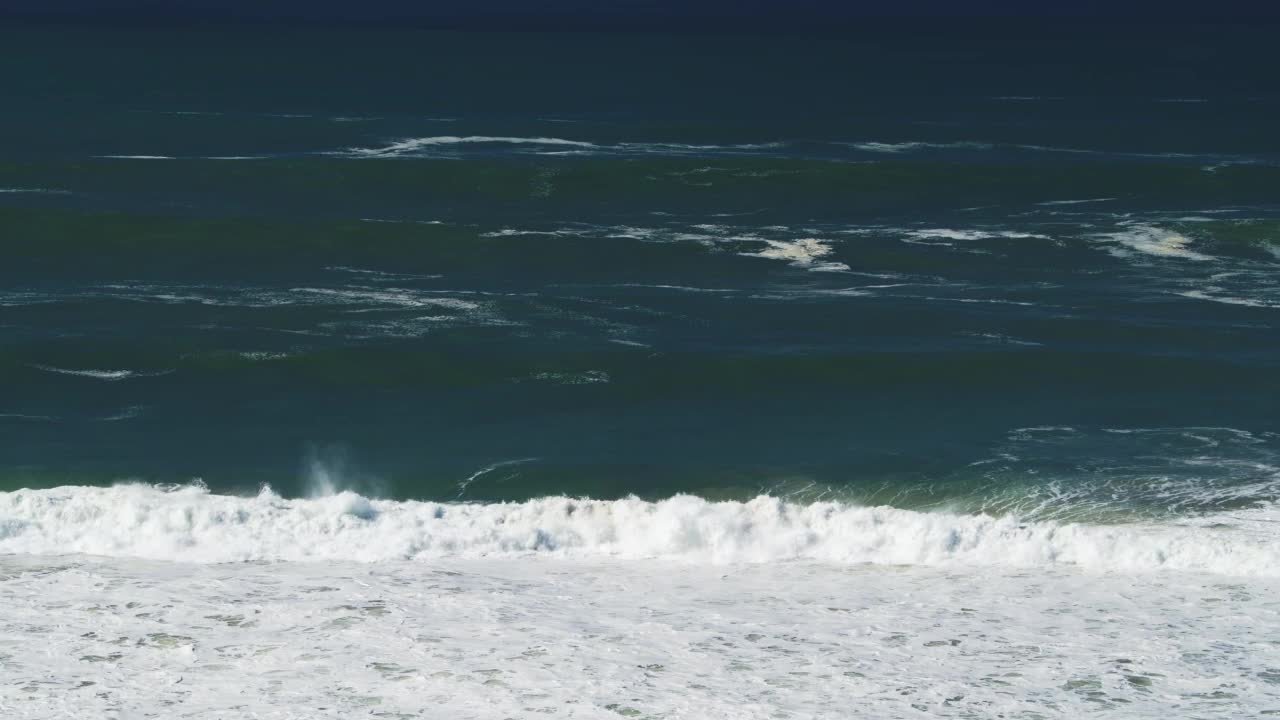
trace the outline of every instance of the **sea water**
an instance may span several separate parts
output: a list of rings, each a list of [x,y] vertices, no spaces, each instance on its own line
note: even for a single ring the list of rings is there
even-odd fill
[[[1280,516],[1280,204],[1277,73],[1261,29],[962,24],[823,33],[461,33],[374,29],[4,27],[0,86],[0,712],[5,717],[575,717],[580,718],[1251,717],[1280,712]]]

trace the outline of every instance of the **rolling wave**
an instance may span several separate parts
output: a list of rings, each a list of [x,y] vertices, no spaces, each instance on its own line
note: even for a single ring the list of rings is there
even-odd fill
[[[1071,566],[1093,571],[1190,571],[1246,576],[1280,576],[1280,550],[1267,509],[1237,520],[1191,524],[1099,525],[1022,521],[1017,518],[923,512],[825,502],[803,505],[763,495],[747,502],[713,502],[682,494],[655,503],[633,498],[610,501],[548,497],[520,503],[468,504],[372,500],[348,491],[313,499],[284,499],[265,488],[257,497],[215,496],[201,486],[122,485],[108,488],[74,487],[0,493],[0,552],[40,554],[75,553],[192,562],[344,560],[370,562],[455,557],[518,556],[593,557],[622,559],[665,558],[697,563],[754,563],[808,561],[837,564]]]

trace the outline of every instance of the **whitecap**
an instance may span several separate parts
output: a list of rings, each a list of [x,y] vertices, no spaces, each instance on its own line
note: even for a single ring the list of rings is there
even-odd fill
[[[538,373],[532,376],[533,380],[563,385],[584,385],[606,383],[610,382],[610,375],[604,370],[589,370],[584,372],[546,372]]]
[[[269,351],[244,351],[239,353],[240,357],[248,360],[257,362],[279,360],[290,357],[289,353]]]
[[[792,265],[816,271],[844,271],[850,269],[846,264],[820,260],[834,251],[826,241],[815,238],[802,238],[793,240],[784,240],[762,239],[766,247],[756,252],[739,253],[744,256],[787,261]]]
[[[549,497],[517,503],[464,504],[366,499],[350,492],[314,499],[285,499],[267,491],[255,497],[217,496],[198,486],[165,492],[143,484],[110,487],[68,487],[0,493],[0,553],[54,554],[76,553],[196,562],[343,560],[370,562],[409,559],[545,555],[568,558],[665,559],[718,564],[806,561],[843,565],[866,563],[901,565],[1035,567],[1064,566],[1104,572],[1185,571],[1244,576],[1280,577],[1280,550],[1274,522],[1226,528],[1210,523],[1100,525],[1024,520],[1017,517],[918,511],[827,502],[800,505],[765,495],[746,502],[715,502],[682,494],[657,502],[638,499],[600,500]],[[1232,517],[1253,517],[1253,511],[1237,511]]]
[[[39,364],[34,364],[30,366],[51,373],[89,378],[107,381],[117,381],[141,377],[152,377],[170,374],[173,370],[151,372],[128,370],[76,369],[71,369]]]
[[[1121,257],[1130,257],[1134,252],[1155,257],[1205,261],[1213,260],[1212,256],[1197,252],[1191,249],[1192,239],[1179,232],[1150,225],[1134,225],[1125,230],[1100,236],[1115,245],[1111,249],[1112,254]]]

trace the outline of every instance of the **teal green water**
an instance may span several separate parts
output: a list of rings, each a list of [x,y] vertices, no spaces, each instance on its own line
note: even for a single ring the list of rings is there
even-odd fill
[[[1280,220],[1276,74],[1257,32],[1238,28],[1133,35],[1099,27],[1081,52],[1080,37],[1019,38],[1002,25],[982,43],[910,28],[863,36],[635,35],[215,30],[150,31],[5,28],[0,84],[0,488],[200,479],[219,492],[251,492],[264,483],[289,496],[334,484],[385,497],[493,501],[552,495],[751,497],[761,492],[912,507],[1096,518],[1179,515],[1271,503],[1280,495]]]

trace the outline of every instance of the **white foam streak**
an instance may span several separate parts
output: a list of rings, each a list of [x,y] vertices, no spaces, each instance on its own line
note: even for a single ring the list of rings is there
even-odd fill
[[[1102,197],[1098,198],[1079,199],[1067,200],[1060,200],[1048,201],[1037,203],[1037,205],[1047,206],[1064,205],[1070,205],[1102,202],[1113,201],[1117,199],[1113,197]]]
[[[560,557],[665,558],[700,563],[753,563],[802,560],[841,564],[862,563],[917,565],[1073,566],[1098,571],[1180,570],[1256,576],[1280,576],[1280,546],[1270,534],[1205,525],[1099,526],[1020,521],[1013,517],[916,512],[884,507],[868,508],[833,503],[793,504],[765,495],[748,502],[712,502],[685,495],[653,503],[634,498],[606,501],[554,497],[507,504],[449,504],[371,500],[350,492],[312,499],[284,499],[266,490],[256,497],[219,496],[196,485],[169,491],[144,484],[108,488],[74,487],[0,493],[0,552],[39,554],[75,553],[195,562],[326,560],[376,561],[541,554]]]
[[[922,239],[942,239],[968,241],[991,239],[1047,239],[1046,235],[1014,231],[972,230],[961,230],[942,228],[933,228],[909,231],[907,235]]]
[[[403,139],[385,146],[372,148],[349,148],[341,154],[362,157],[394,157],[409,156],[436,148],[465,145],[508,145],[546,148],[537,152],[546,155],[578,154],[594,151],[655,154],[672,153],[676,154],[721,151],[727,152],[764,150],[782,147],[782,142],[750,143],[719,145],[655,142],[625,142],[606,144],[552,137],[485,136],[481,135],[465,136],[450,135]]]
[[[148,372],[124,370],[74,369],[61,368],[52,366],[36,364],[31,367],[52,373],[89,378],[108,381],[118,381],[138,377],[152,377],[167,374],[173,371]]]
[[[411,290],[396,288],[375,289],[355,288],[336,289],[332,288],[294,288],[292,292],[326,299],[336,304],[391,306],[410,308],[439,307],[461,311],[470,311],[480,309],[480,304],[456,298],[423,297],[419,294]]]
[[[920,141],[890,142],[881,142],[872,141],[868,142],[841,143],[859,150],[870,152],[895,154],[917,150],[928,150],[959,149],[982,150],[992,149],[993,145],[989,143],[969,141],[945,142],[924,142]]]
[[[427,148],[442,146],[473,144],[510,144],[521,145],[570,146],[586,148],[600,147],[593,143],[550,137],[465,136],[434,136],[402,140],[380,148],[349,148],[348,153],[372,157],[398,156],[408,154]]]
[[[617,144],[618,148],[637,150],[643,152],[655,152],[672,151],[676,152],[689,151],[741,151],[773,149],[783,147],[784,143],[777,142],[729,144],[725,145],[706,144],[670,143],[641,143],[630,142]]]
[[[1183,297],[1220,303],[1224,304],[1258,308],[1271,308],[1280,307],[1280,303],[1264,301],[1255,299],[1220,295],[1215,295],[1203,290],[1190,290],[1177,293]],[[1220,290],[1220,288],[1213,288],[1213,290]]]

